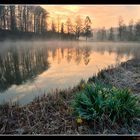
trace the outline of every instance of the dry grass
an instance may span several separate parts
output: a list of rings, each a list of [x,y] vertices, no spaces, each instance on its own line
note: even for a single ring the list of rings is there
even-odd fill
[[[37,98],[32,102],[29,104],[24,106],[12,105],[8,104],[2,105],[0,107],[0,134],[77,134],[75,135],[82,134],[131,134],[133,133],[140,134],[140,119],[139,121],[138,117],[132,126],[119,126],[115,124],[111,127],[111,122],[107,121],[100,124],[94,121],[92,122],[84,122],[81,124],[77,124],[75,116],[73,116],[73,111],[71,107],[71,102],[74,98],[75,92],[80,90],[80,86],[78,86],[74,88],[61,91],[56,90],[55,93],[42,96]],[[109,81],[113,77],[114,79],[114,74],[116,74],[117,69],[114,69],[112,73],[113,76],[109,77]],[[132,71],[132,69],[128,68],[129,67],[125,65],[123,68]],[[138,70],[140,68],[139,66],[134,70]],[[112,79],[112,83],[115,85],[115,83]],[[104,72],[107,74],[107,70]],[[126,65],[130,65],[133,61],[131,63]],[[139,90],[134,89],[137,91]],[[122,66],[124,65],[123,63]],[[122,72],[121,75],[123,74]],[[122,79],[121,77],[120,80]]]

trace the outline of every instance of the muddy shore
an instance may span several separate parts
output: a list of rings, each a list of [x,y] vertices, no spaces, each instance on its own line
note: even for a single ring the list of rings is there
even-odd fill
[[[96,123],[93,126],[92,122],[89,124],[85,122],[81,124],[77,124],[76,119],[72,112],[71,103],[76,92],[80,90],[80,84],[72,89],[68,89],[60,91],[56,90],[55,93],[36,98],[34,101],[27,105],[21,107],[17,105],[11,105],[7,104],[3,105],[0,105],[0,134],[57,134],[95,134],[140,134],[140,118],[136,118],[136,120],[132,126],[121,126],[117,125],[111,126],[108,124],[103,125]],[[133,59],[122,63],[118,66],[114,68],[110,67],[98,73],[98,75],[91,78],[89,78],[89,82],[94,80],[96,78],[100,80],[113,85],[118,88],[129,88],[136,96],[140,97],[140,59]]]

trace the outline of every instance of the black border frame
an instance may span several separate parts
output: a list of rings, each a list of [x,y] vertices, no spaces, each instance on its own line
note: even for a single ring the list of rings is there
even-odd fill
[[[88,4],[95,5],[136,5],[137,3],[140,7],[140,0],[138,4],[138,2],[138,0],[134,0],[130,2],[129,0],[119,0],[121,1],[117,0],[0,0],[0,4],[34,4],[51,5],[62,5],[60,4],[67,5],[90,5]],[[112,136],[108,135],[110,136],[105,136],[101,135],[101,139],[103,138],[104,140],[104,138],[108,140],[110,139],[114,139],[114,138],[118,140],[119,139],[123,139],[132,140],[137,137],[138,139],[140,136],[132,135],[124,136],[126,135],[119,135],[121,136],[114,135]],[[97,138],[98,140],[98,136],[95,135],[95,139]],[[53,136],[59,136],[57,135],[50,135]],[[63,135],[66,136],[70,136],[68,135]],[[38,136],[42,136],[41,135],[38,135]],[[43,136],[44,136],[46,135],[42,135]],[[21,134],[20,136],[22,136]],[[73,134],[72,136],[74,136]],[[75,136],[77,136],[76,134]],[[85,136],[87,136],[86,134]],[[93,136],[92,134],[91,136]]]
[[[0,4],[65,4],[63,5],[72,4],[81,4],[79,5],[88,4],[118,4],[120,5],[125,4],[130,5],[135,4],[140,4],[140,0],[139,3],[138,2],[138,0],[128,1],[130,0],[0,0]]]

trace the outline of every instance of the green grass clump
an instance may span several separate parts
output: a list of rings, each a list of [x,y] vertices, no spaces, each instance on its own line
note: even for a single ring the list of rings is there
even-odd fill
[[[138,99],[132,94],[130,90],[126,89],[118,89],[114,87],[109,85],[109,86],[99,83],[86,83],[81,91],[77,93],[74,100],[72,105],[73,105],[75,115],[76,115],[84,120],[89,121],[89,120],[104,121],[107,117],[110,121],[111,119],[112,124],[116,122],[119,123],[128,123],[132,122],[133,118],[139,116],[140,116],[140,111],[138,103]]]

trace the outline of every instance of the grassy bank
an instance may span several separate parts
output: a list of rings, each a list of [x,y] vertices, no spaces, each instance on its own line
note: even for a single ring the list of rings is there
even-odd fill
[[[77,86],[72,89],[61,90],[57,90],[53,93],[39,97],[29,104],[22,107],[16,105],[12,105],[6,104],[0,106],[0,134],[140,134],[140,118],[129,115],[131,116],[127,117],[134,120],[130,123],[121,123],[121,118],[116,121],[114,121],[108,118],[104,119],[100,121],[92,116],[93,119],[86,120],[86,118],[79,116],[75,114],[75,107],[73,107],[73,101],[76,101],[76,96],[80,94],[81,92],[85,94],[90,92],[85,92],[87,84],[93,85],[93,83],[103,83],[107,85],[111,86],[110,91],[112,91],[112,87],[115,87],[115,89],[119,89],[117,91],[120,95],[121,89],[128,88],[128,92],[125,93],[128,95],[130,90],[138,98],[140,94],[140,61],[135,59],[136,60],[131,60],[122,64],[115,68],[109,68],[98,73],[98,75],[91,78],[89,78],[88,82],[81,81]],[[100,113],[104,118],[109,116],[108,113],[103,113]],[[82,101],[80,97],[77,101]],[[124,109],[122,113],[124,112],[126,103],[124,105]],[[122,98],[118,97],[116,101]],[[100,87],[100,88],[102,92],[103,87]],[[130,105],[128,109],[132,109]],[[134,116],[137,112],[135,110]],[[132,96],[130,95],[130,100]],[[135,106],[135,101],[133,105]],[[106,105],[104,109],[106,110]],[[106,100],[102,100],[106,102]],[[113,105],[111,109],[114,107]],[[95,115],[98,117],[99,115]],[[98,98],[98,93],[97,96]],[[86,104],[87,106],[87,101]],[[102,110],[102,105],[101,108]]]

